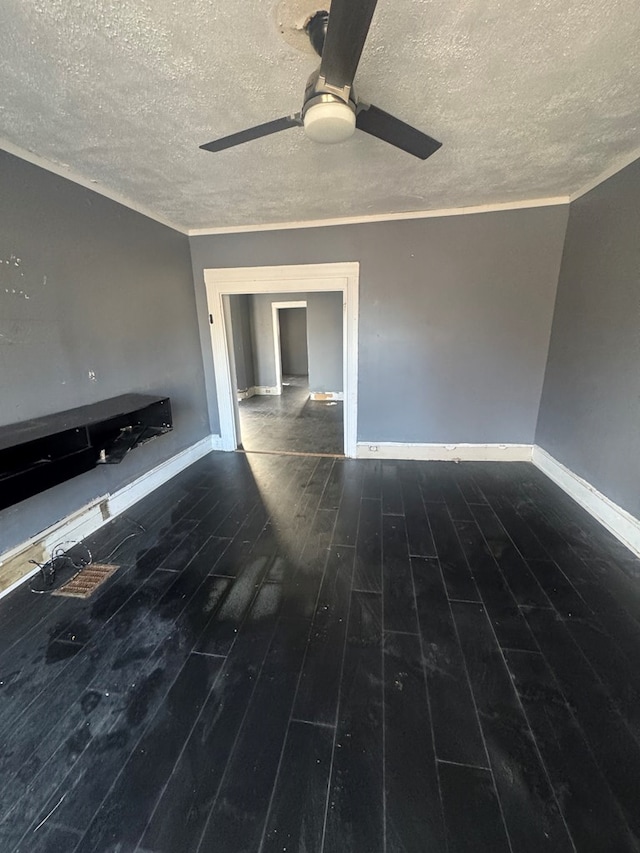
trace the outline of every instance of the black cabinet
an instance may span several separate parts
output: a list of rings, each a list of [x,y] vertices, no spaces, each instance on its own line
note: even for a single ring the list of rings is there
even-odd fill
[[[172,418],[170,398],[139,394],[127,394],[97,403],[16,424],[0,427],[0,510],[102,464],[117,464],[133,448],[172,429]]]

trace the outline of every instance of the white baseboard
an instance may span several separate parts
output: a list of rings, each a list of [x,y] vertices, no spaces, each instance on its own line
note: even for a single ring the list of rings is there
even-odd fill
[[[548,452],[536,445],[533,449],[532,461],[540,470],[561,488],[636,555],[640,557],[640,521],[600,492],[596,488],[551,456]]]
[[[210,444],[211,442],[210,450],[214,451],[218,451],[223,449],[223,444],[222,439],[220,435],[210,435]]]
[[[3,567],[24,557],[25,566],[27,566],[30,553],[38,553],[48,559],[53,548],[60,542],[82,540],[96,531],[113,518],[125,512],[134,504],[214,449],[219,449],[215,445],[220,436],[208,436],[147,472],[114,493],[101,496],[12,549],[0,555],[0,580]],[[0,592],[0,599],[38,572],[38,567],[28,570],[16,580]]]
[[[314,392],[310,392],[309,395],[310,400],[315,401],[344,401],[344,393],[335,391],[328,391],[322,392],[316,391]]]
[[[455,461],[531,461],[532,446],[527,444],[472,444],[468,443],[452,444],[377,442],[357,442],[357,458],[397,460],[438,461],[444,460]]]
[[[236,391],[238,401],[249,399],[255,396],[280,396],[282,392],[278,386],[253,386],[247,389]]]

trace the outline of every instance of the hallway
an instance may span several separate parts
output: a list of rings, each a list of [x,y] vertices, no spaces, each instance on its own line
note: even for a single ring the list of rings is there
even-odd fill
[[[298,452],[343,455],[343,402],[309,400],[308,376],[283,376],[283,392],[281,396],[255,396],[239,402],[242,449],[252,452]]]

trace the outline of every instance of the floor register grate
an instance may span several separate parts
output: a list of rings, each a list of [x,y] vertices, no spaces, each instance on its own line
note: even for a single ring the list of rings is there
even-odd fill
[[[84,599],[90,597],[94,591],[106,581],[119,567],[118,565],[110,564],[91,563],[71,578],[59,588],[52,593],[52,595],[80,598]]]

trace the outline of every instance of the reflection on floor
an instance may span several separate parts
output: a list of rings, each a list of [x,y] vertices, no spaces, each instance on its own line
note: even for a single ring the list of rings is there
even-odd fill
[[[120,543],[118,572],[88,601],[32,595],[24,586],[0,602],[0,848],[3,853],[150,853],[301,853],[451,853],[636,852],[640,845],[640,562],[529,464],[386,462],[253,454],[211,454],[100,531],[87,542],[98,561]],[[147,529],[131,539],[132,519]]]
[[[343,402],[309,401],[308,376],[284,376],[282,396],[256,396],[239,402],[242,446],[246,451],[286,451],[343,454]]]

